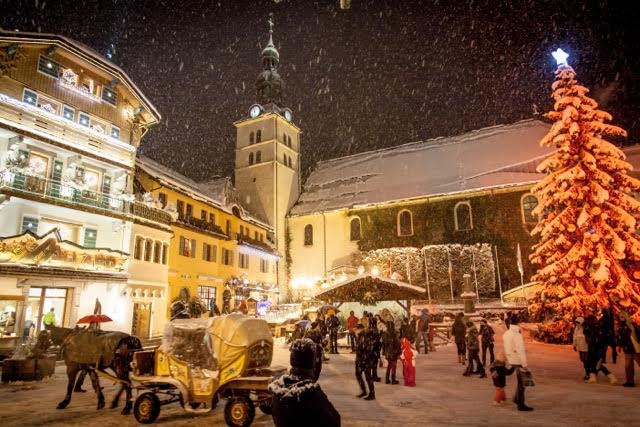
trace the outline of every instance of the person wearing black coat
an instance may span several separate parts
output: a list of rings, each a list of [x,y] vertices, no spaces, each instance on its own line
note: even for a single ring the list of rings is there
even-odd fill
[[[466,326],[463,319],[465,315],[461,312],[457,314],[452,327],[451,333],[454,338],[456,344],[458,357],[458,362],[465,365],[465,358],[466,346],[465,342],[466,338]]]
[[[602,315],[600,322],[602,341],[603,353],[602,357],[603,363],[606,363],[606,354],[608,347],[611,347],[612,364],[616,364],[617,358],[615,323],[613,313],[613,309],[611,308],[602,311]]]
[[[319,378],[321,372],[322,366],[324,360],[323,356],[324,350],[322,334],[320,331],[319,324],[315,321],[311,323],[311,328],[306,330],[304,337],[309,339],[315,343],[318,346],[315,356],[317,358],[316,363],[314,366],[314,379],[316,382]]]
[[[269,385],[269,389],[272,393],[271,407],[273,420],[276,427],[298,427],[303,425],[310,427],[341,427],[340,415],[320,387],[318,383],[313,380],[315,369],[317,344],[308,339],[300,339],[293,343],[290,358],[291,368],[289,374],[279,377]]]
[[[369,318],[369,327],[366,331],[372,344],[372,350],[373,354],[374,362],[371,367],[372,372],[371,375],[374,381],[379,382],[382,380],[378,375],[377,370],[381,355],[382,345],[382,337],[380,332],[377,326],[377,317],[371,316]]]
[[[610,383],[615,384],[617,381],[616,377],[610,372],[604,363],[604,355],[606,352],[606,344],[603,335],[603,327],[602,320],[598,321],[594,315],[590,315],[585,318],[584,327],[584,332],[588,345],[587,363],[589,368],[589,376],[588,383],[597,383],[597,372],[601,372],[608,377]]]
[[[401,351],[400,339],[396,332],[393,320],[389,320],[384,323],[385,329],[382,335],[382,353],[387,361],[388,362],[386,371],[385,380],[386,384],[396,384],[400,383],[396,379],[396,371],[398,358],[400,357]]]
[[[407,338],[412,344],[415,340],[415,332],[412,328],[407,317],[403,317],[400,329],[400,339],[403,338]]]
[[[359,323],[356,328],[356,349],[355,370],[356,378],[362,392],[356,397],[365,397],[365,400],[375,400],[375,392],[374,383],[372,375],[372,368],[377,363],[373,351],[373,344],[371,340],[371,335],[364,329],[363,325]]]
[[[626,380],[623,384],[624,387],[635,387],[635,383],[634,379],[635,371],[634,362],[640,366],[640,352],[637,351],[633,341],[635,340],[637,344],[640,337],[640,328],[634,323],[626,312],[627,311],[621,311],[619,317],[618,342],[625,357],[625,374]]]
[[[340,322],[338,318],[333,313],[328,316],[326,322],[329,334],[330,354],[338,354],[338,350],[337,341],[338,333],[340,326]]]
[[[494,353],[494,335],[495,333],[492,327],[488,325],[487,321],[483,319],[481,322],[480,331],[479,331],[481,338],[482,364],[486,366],[486,356],[487,350],[489,350],[490,356],[490,363],[493,363],[495,358]]]

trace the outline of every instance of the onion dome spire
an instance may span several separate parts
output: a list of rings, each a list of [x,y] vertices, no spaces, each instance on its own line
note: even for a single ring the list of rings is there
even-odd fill
[[[276,104],[280,104],[282,97],[282,93],[284,86],[282,79],[277,71],[277,67],[279,63],[279,53],[273,42],[273,29],[274,25],[273,18],[273,14],[270,14],[268,19],[269,27],[269,40],[266,46],[261,52],[263,69],[257,78],[255,84],[257,92],[257,102],[263,105],[271,103]]]

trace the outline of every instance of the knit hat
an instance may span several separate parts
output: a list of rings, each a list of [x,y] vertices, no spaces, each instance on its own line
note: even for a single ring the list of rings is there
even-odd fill
[[[584,318],[582,317],[578,317],[575,319],[575,323],[582,324],[584,323]]]
[[[292,374],[301,375],[313,375],[313,371],[315,367],[316,345],[313,341],[307,338],[295,340],[291,347],[290,360]]]

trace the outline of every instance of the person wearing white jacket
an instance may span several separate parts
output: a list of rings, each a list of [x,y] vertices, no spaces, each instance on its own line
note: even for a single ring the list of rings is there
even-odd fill
[[[504,351],[508,364],[515,368],[517,379],[517,390],[513,400],[517,405],[519,411],[531,411],[534,409],[525,405],[525,390],[522,379],[522,370],[527,370],[527,360],[524,342],[520,329],[518,315],[512,315],[509,328],[503,335],[503,339]]]

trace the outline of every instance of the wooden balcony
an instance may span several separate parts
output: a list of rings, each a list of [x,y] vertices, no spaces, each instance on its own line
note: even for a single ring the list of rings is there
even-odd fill
[[[0,124],[24,135],[79,152],[109,163],[132,168],[135,161],[135,147],[129,144],[75,123],[41,109],[12,98],[0,93]]]
[[[131,204],[131,212],[133,216],[157,223],[165,225],[170,226],[172,219],[170,214],[162,210],[155,208],[150,207],[140,202],[136,201]]]
[[[35,176],[29,176],[2,170],[0,174],[0,192],[12,195],[46,203],[51,203],[73,208],[84,208],[99,213],[114,214],[118,216],[127,216],[130,211],[130,203],[121,199],[105,193],[80,190],[64,184],[59,181],[55,181]]]

